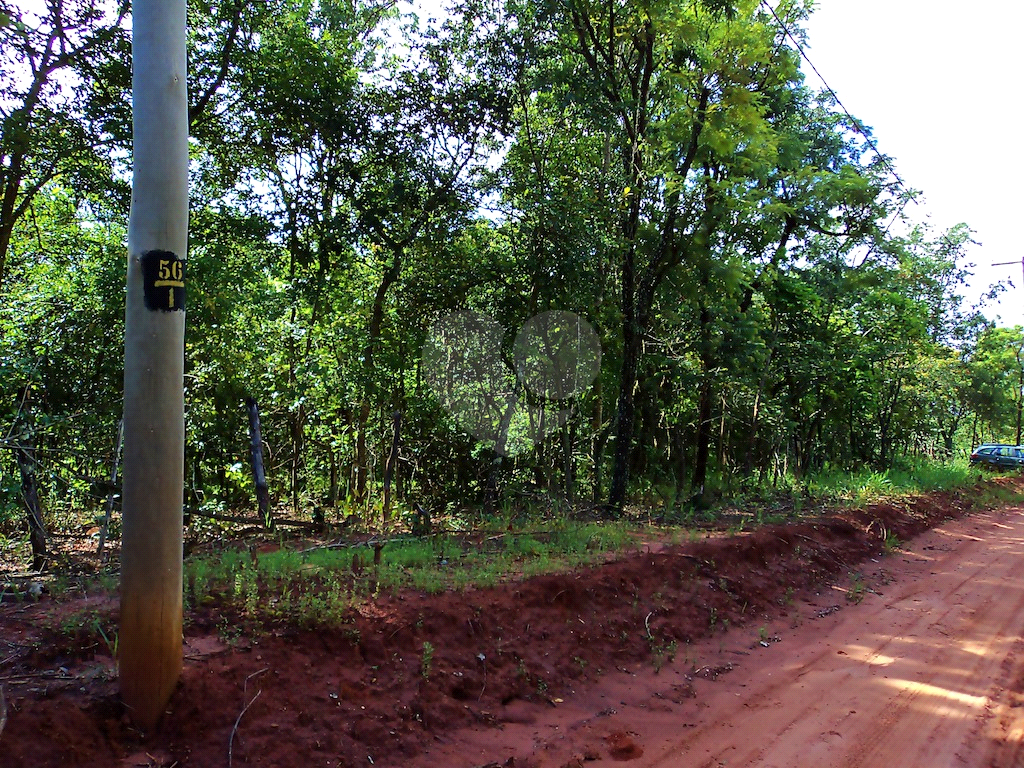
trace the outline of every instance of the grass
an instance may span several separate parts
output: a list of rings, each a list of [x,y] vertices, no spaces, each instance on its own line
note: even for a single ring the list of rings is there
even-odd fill
[[[846,600],[858,604],[864,599],[867,588],[860,573],[850,573],[851,584],[846,594]]]
[[[983,486],[977,491],[976,502],[982,507],[992,507],[1010,503],[1019,503],[1024,502],[1024,491],[1014,486],[1008,486],[991,483]]]
[[[493,586],[508,580],[564,571],[605,560],[609,554],[639,546],[641,527],[624,523],[602,524],[573,522],[561,520],[531,532],[484,535],[483,541],[475,544],[450,535],[390,542],[382,551],[379,568],[370,563],[367,548],[325,548],[302,552],[286,549],[254,555],[244,549],[231,549],[209,555],[190,558],[185,565],[185,602],[195,607],[228,601],[248,617],[288,620],[311,626],[344,624],[353,606],[382,592],[411,588],[431,593]]]
[[[955,489],[972,483],[976,473],[970,466],[962,462],[937,462],[923,459],[902,462],[901,466],[883,471],[864,469],[854,472],[826,471],[810,477],[805,484],[811,498],[840,501],[855,506],[862,506],[894,497]]]
[[[109,656],[116,661],[119,653],[119,639],[117,622],[110,611],[102,611],[91,607],[65,615],[49,627],[64,639],[58,646],[62,651],[71,654],[80,653],[94,649],[105,648]]]
[[[422,654],[420,667],[422,676],[424,680],[428,680],[430,675],[434,652],[434,646],[429,642],[424,642],[422,648]]]

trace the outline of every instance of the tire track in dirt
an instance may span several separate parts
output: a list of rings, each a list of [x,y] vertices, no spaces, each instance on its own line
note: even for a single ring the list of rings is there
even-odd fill
[[[852,608],[821,637],[793,638],[823,648],[809,663],[794,667],[777,658],[773,664],[789,670],[782,680],[769,681],[773,673],[760,669],[745,683],[755,691],[721,713],[705,710],[709,725],[668,744],[645,766],[709,766],[830,765],[854,768],[900,765],[1013,765],[1020,752],[1020,715],[1009,702],[998,707],[998,715],[986,716],[1015,667],[1013,653],[1024,613],[1024,584],[1018,574],[1024,555],[1024,514],[1017,510],[996,515],[983,515],[934,530],[913,544],[909,551],[925,555],[934,542],[956,536],[961,527],[980,528],[988,535],[961,535],[959,544],[936,558],[906,558],[897,578],[911,582],[889,602],[874,595]],[[992,758],[970,759],[978,740],[996,745],[986,751]],[[992,721],[982,734],[977,724]],[[850,661],[841,665],[833,660],[844,656]],[[728,721],[730,729],[715,725]]]
[[[774,745],[796,729],[804,729],[806,723],[821,715],[827,704],[827,699],[815,699],[803,706],[779,693],[792,689],[793,684],[810,673],[818,671],[822,660],[834,654],[830,647],[823,650],[781,679],[777,679],[762,690],[743,698],[742,703],[747,710],[764,710],[769,703],[785,716],[771,717],[763,724],[773,735],[771,740],[741,754],[735,754],[734,746],[730,745],[725,752],[711,755],[702,765],[715,766],[729,754],[729,763],[754,764],[772,752]],[[943,603],[955,602],[937,618],[912,608],[909,612],[915,618],[902,627],[899,635],[883,638],[863,654],[862,663],[871,666],[884,666],[890,657],[887,652],[927,630],[934,630],[950,624],[949,617],[963,613],[961,603],[953,600],[960,590],[979,576],[988,566],[979,564],[970,575],[948,589],[939,591]],[[880,713],[877,727],[863,737],[863,741],[875,741],[878,734],[884,733],[897,720],[917,697],[917,691],[910,694],[903,692]],[[676,742],[660,761],[654,761],[650,765],[671,765],[677,754],[689,750],[716,727],[713,723]],[[841,690],[857,677],[858,671],[852,668],[839,674],[830,684],[833,689]],[[921,592],[918,586],[910,584],[886,607],[891,610],[896,604],[905,603]],[[832,736],[839,735],[838,727],[850,717],[849,713],[836,722],[822,723],[822,733]],[[863,753],[842,764],[851,768],[862,766],[867,758]],[[939,651],[928,659],[927,668],[932,669],[938,661]],[[934,675],[930,675],[925,685],[934,685]],[[993,604],[990,598],[985,606]],[[826,743],[835,739],[824,739]],[[942,568],[941,562],[935,565]]]

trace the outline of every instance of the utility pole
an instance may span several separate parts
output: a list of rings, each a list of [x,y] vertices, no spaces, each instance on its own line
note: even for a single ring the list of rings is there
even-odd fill
[[[123,513],[119,649],[119,679],[121,696],[135,725],[147,732],[157,724],[179,679],[182,665],[182,514],[184,471],[184,404],[183,400],[185,292],[188,204],[188,135],[186,78],[186,0],[134,0],[132,21],[133,105],[133,183],[128,239],[127,298],[125,331]]]
[[[1024,340],[1014,348],[1018,370],[1019,378],[1017,389],[1016,403],[1017,407],[1016,432],[1016,441],[1015,445],[1020,446],[1022,439],[1022,412],[1024,412],[1024,359],[1021,358],[1024,353]]]

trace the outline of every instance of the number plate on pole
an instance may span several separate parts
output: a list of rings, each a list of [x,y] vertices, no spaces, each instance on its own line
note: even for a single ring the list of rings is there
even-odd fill
[[[146,308],[152,311],[185,311],[185,260],[168,251],[154,250],[143,253],[141,258],[144,286],[144,299]]]

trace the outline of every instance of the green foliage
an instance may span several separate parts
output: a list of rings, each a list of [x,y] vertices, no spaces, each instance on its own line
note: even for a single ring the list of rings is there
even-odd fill
[[[184,587],[187,604],[197,606],[226,601],[248,617],[296,621],[304,625],[345,624],[350,607],[383,591],[409,587],[430,593],[492,586],[507,580],[561,571],[604,560],[610,553],[640,545],[636,529],[624,524],[574,524],[563,521],[545,531],[488,538],[477,544],[447,536],[391,542],[382,551],[381,565],[374,566],[362,548],[321,548],[302,553],[285,548],[255,555],[243,549],[228,549],[215,554],[189,558],[185,565]]]
[[[279,514],[405,530],[403,512],[418,502],[434,516],[477,526],[492,522],[496,544],[484,557],[446,536],[389,547],[374,584],[438,590],[583,562],[629,542],[627,528],[550,523],[618,489],[679,522],[699,521],[721,499],[788,494],[795,510],[822,495],[862,503],[906,490],[953,487],[968,477],[954,459],[982,440],[1017,441],[1024,375],[1022,328],[995,328],[961,299],[972,232],[965,224],[940,233],[920,225],[897,237],[886,226],[905,194],[834,99],[804,86],[796,53],[758,2],[508,2],[464,5],[436,24],[419,23],[388,2],[277,0],[263,4],[189,2],[192,192],[186,380],[186,507],[230,515],[252,506],[244,399],[252,395],[260,405],[271,492]],[[0,534],[17,538],[22,509],[12,447],[31,438],[48,525],[70,528],[93,521],[104,499],[120,407],[129,73],[125,25],[81,0],[69,0],[34,13],[9,8],[0,27],[0,193],[0,272]],[[421,357],[431,324],[447,312],[485,311],[509,331],[500,346],[507,382],[515,382],[514,338],[526,320],[549,309],[577,312],[593,326],[601,343],[601,371],[587,392],[553,402],[531,393],[531,413],[557,413],[561,423],[513,457],[496,461],[492,444],[466,435],[424,383]],[[310,573],[343,605],[369,583],[366,571],[351,578],[351,552],[316,553],[191,564],[196,599],[225,591],[256,607],[272,584]],[[384,521],[383,478],[395,411],[403,415],[390,518]],[[29,60],[63,35],[60,60],[34,98]],[[331,618],[323,597],[284,591],[274,609]],[[797,35],[811,5],[798,1],[776,9]],[[506,535],[507,524],[540,512],[538,532]],[[193,533],[216,539],[220,525],[193,516]],[[32,392],[30,413],[18,403],[25,386]]]
[[[859,604],[864,598],[866,593],[870,591],[866,585],[860,573],[849,573],[850,585],[846,592],[846,599],[852,603]]]

